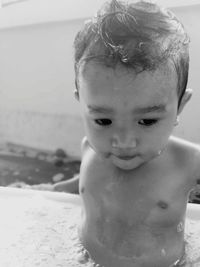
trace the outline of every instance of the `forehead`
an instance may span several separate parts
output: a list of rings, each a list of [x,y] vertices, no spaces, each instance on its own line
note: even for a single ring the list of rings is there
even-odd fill
[[[104,96],[105,100],[116,100],[117,97],[121,101],[126,99],[126,101],[148,101],[154,100],[159,102],[160,100],[167,101],[173,94],[173,97],[177,95],[177,76],[175,72],[171,66],[165,65],[154,71],[145,71],[137,73],[132,69],[128,69],[120,65],[119,65],[114,68],[110,68],[99,64],[94,62],[90,62],[80,73],[79,78],[80,95],[86,98],[91,97],[98,99]]]

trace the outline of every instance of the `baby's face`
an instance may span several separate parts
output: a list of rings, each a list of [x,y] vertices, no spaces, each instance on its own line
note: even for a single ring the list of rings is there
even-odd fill
[[[175,72],[166,66],[152,72],[145,71],[137,74],[132,70],[128,70],[121,66],[118,66],[114,69],[102,66],[96,63],[88,63],[85,68],[81,73],[79,77],[80,102],[86,131],[86,135],[91,146],[97,153],[108,160],[113,164],[118,167],[125,170],[130,170],[134,169],[158,156],[162,150],[166,147],[169,137],[173,129],[177,114],[177,80]]]

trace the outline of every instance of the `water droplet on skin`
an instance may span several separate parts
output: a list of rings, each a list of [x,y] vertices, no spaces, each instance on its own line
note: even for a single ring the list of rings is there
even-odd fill
[[[165,249],[162,249],[161,252],[162,256],[166,256],[166,252]]]
[[[181,232],[185,229],[184,228],[183,222],[180,222],[177,226],[177,232]]]

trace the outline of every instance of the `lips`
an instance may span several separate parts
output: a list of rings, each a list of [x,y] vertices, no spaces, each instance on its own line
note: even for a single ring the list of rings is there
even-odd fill
[[[134,158],[136,156],[115,156],[118,158],[122,160],[130,160]]]
[[[114,154],[114,156],[122,160],[130,160],[136,157],[138,155],[133,154],[135,155],[126,155],[122,154],[124,155],[120,154],[118,155]]]
[[[116,166],[121,169],[128,170],[134,169],[138,167],[141,163],[141,160],[139,156],[135,154],[130,155],[130,154],[112,154],[111,157],[112,163]]]

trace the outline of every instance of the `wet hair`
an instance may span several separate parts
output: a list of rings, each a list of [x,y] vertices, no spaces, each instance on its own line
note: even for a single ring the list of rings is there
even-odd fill
[[[94,18],[86,22],[82,30],[77,33],[74,42],[75,53],[74,57],[75,61],[75,65],[76,87],[79,88],[78,77],[81,68],[83,70],[87,63],[91,61],[114,68],[118,63],[137,72],[148,71],[153,71],[157,69],[162,65],[172,62],[177,76],[177,91],[180,105],[182,96],[183,96],[187,85],[189,65],[189,38],[182,24],[171,11],[160,7],[153,3],[146,1],[136,1],[129,3],[123,2],[116,0],[111,0],[102,7]]]

